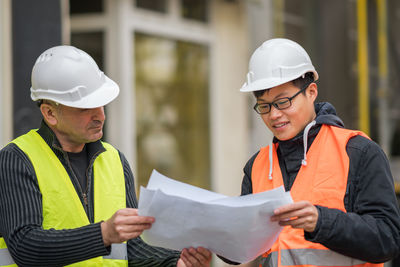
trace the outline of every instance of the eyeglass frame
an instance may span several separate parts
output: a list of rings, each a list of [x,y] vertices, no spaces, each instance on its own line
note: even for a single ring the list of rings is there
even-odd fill
[[[297,93],[290,97],[283,97],[275,100],[275,101],[268,103],[256,103],[253,108],[259,115],[268,114],[271,110],[273,105],[276,109],[281,110],[283,110],[288,108],[292,106],[292,100],[298,95],[303,92],[310,86],[312,82],[305,84],[304,88],[300,89]],[[284,100],[282,99],[287,99],[289,103],[289,105],[288,106],[283,108],[279,108],[278,104],[275,103]],[[261,105],[269,105],[269,110],[268,112],[264,112],[262,113],[257,110],[257,106],[258,107]]]

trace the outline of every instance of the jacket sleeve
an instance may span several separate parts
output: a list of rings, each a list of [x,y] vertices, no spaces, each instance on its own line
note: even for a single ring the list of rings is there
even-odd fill
[[[104,247],[102,238],[100,224],[91,224],[80,228],[68,230],[56,230],[52,229],[46,230],[42,229],[42,198],[33,167],[26,155],[14,144],[9,144],[0,151],[0,234],[4,237],[10,253],[17,264],[21,266],[61,266],[99,256],[106,255],[111,252]]]
[[[318,206],[319,214],[319,219],[316,230],[312,233],[304,233],[307,240],[320,243],[334,251],[355,258],[374,263],[387,261],[399,254],[400,230],[400,220],[399,209],[394,189],[393,180],[388,161],[384,153],[377,144],[361,136],[357,136],[349,141],[346,149],[350,159],[350,164],[345,204],[347,212],[320,206]]]
[[[153,267],[161,266],[163,267],[176,266],[178,260],[180,256],[180,252],[172,250],[156,247],[151,246],[147,244],[139,237],[138,238],[132,239],[128,241],[128,254],[129,266],[133,266],[144,267],[144,266]],[[130,167],[126,159],[122,153],[120,153],[121,160],[123,164],[127,196],[127,207],[132,208],[138,208],[137,201],[134,183],[134,178]]]
[[[255,159],[258,155],[259,153],[259,151],[253,155],[248,161],[243,169],[244,174],[242,182],[241,193],[241,195],[253,194],[252,187],[252,179],[251,175],[252,171],[252,167]]]

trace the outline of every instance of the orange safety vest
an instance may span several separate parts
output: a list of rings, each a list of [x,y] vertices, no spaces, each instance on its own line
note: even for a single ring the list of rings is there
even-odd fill
[[[364,133],[327,125],[323,125],[307,153],[307,166],[301,166],[291,190],[292,201],[308,200],[313,204],[341,210],[345,213],[344,198],[346,190],[349,167],[349,159],[345,149],[350,138],[360,134],[367,137]],[[330,250],[323,245],[305,240],[303,230],[285,226],[277,240],[269,251],[263,254],[260,266],[277,267],[301,266],[305,267],[318,266],[336,266],[369,267],[376,266],[383,267],[383,264],[374,264],[348,257]],[[262,148],[254,161],[252,168],[252,185],[253,193],[263,192],[284,185],[276,151],[278,144],[273,144],[273,161],[272,179],[268,179],[270,167],[269,152],[269,146]]]

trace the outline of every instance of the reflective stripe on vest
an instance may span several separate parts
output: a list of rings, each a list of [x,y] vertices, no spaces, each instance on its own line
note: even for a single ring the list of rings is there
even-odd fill
[[[17,266],[11,256],[7,247],[5,243],[4,238],[0,237],[0,266],[5,266],[9,267],[14,266],[12,267]]]
[[[44,229],[48,229],[53,228],[57,230],[77,228],[89,224],[89,220],[79,197],[65,168],[51,149],[38,133],[33,130],[28,133],[19,137],[13,141],[29,158],[35,170],[40,190],[42,195],[43,219],[42,225]],[[96,158],[93,165],[94,211],[95,222],[109,219],[118,209],[126,208],[125,180],[123,169],[118,151],[107,143],[102,143],[106,151],[99,154]],[[98,257],[88,260],[70,265],[71,266],[127,266],[127,252],[126,245],[113,245],[112,252],[108,257]]]
[[[0,266],[17,266],[14,261],[11,257],[10,253],[7,248],[5,241],[4,243],[4,238],[0,237]]]
[[[7,248],[3,249],[0,249],[0,266],[9,266],[13,265],[16,266],[14,261],[11,256]]]
[[[123,243],[119,244],[112,244],[111,247],[111,251],[110,255],[102,257],[105,259],[115,259],[124,260],[128,260],[127,255],[127,247],[126,243]]]
[[[318,266],[360,266],[366,262],[359,260],[347,257],[330,250],[301,249],[291,249],[289,250],[281,250],[281,266],[303,266],[307,265]],[[268,257],[261,259],[261,266],[266,267],[278,267],[278,252],[273,252],[268,255]]]
[[[277,267],[278,265],[278,252],[274,251],[276,252],[269,253],[267,257],[262,257],[260,260],[260,266],[265,267]]]
[[[111,247],[111,251],[110,255],[102,257],[105,259],[110,260],[128,260],[127,255],[127,247],[126,243],[122,243],[120,244],[112,244]],[[6,267],[17,266],[11,256],[6,246],[3,246],[6,248],[0,248],[0,266],[3,267],[8,266]],[[3,242],[5,243],[3,238],[0,238],[0,243]]]
[[[344,256],[331,250],[326,250],[304,249],[293,249],[289,250],[281,250],[281,265],[284,266],[309,265],[326,266],[330,263],[335,266],[351,266],[360,265],[366,262],[359,260]]]
[[[341,210],[346,212],[343,202],[347,186],[347,180],[349,168],[349,159],[346,150],[346,146],[350,138],[359,135],[367,136],[361,132],[344,129],[327,125],[323,125],[309,149],[307,153],[307,166],[301,166],[291,189],[291,195],[294,201],[307,200],[314,204]],[[359,261],[329,250],[321,244],[310,242],[304,239],[304,231],[301,229],[295,229],[286,225],[271,249],[263,255],[264,266],[341,266],[383,266],[383,264],[375,264],[363,263]],[[254,161],[252,171],[252,177],[253,193],[263,192],[283,185],[283,180],[276,151],[278,144],[274,144],[273,155],[273,165],[272,180],[268,179],[269,167],[270,164],[268,147],[262,148]],[[273,260],[277,257],[277,261]]]

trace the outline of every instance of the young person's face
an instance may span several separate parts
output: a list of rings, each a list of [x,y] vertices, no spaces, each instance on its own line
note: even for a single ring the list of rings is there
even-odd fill
[[[311,83],[305,90],[305,94],[301,93],[291,100],[291,106],[282,110],[278,110],[275,106],[271,106],[270,112],[265,114],[261,114],[262,119],[266,125],[271,131],[276,138],[283,141],[288,140],[294,137],[304,129],[308,123],[310,123],[316,116],[314,108],[314,102],[318,93],[316,83]],[[300,89],[292,84],[292,82],[288,82],[265,91],[265,92],[262,96],[257,98],[257,104],[270,103],[285,97],[293,97]]]

